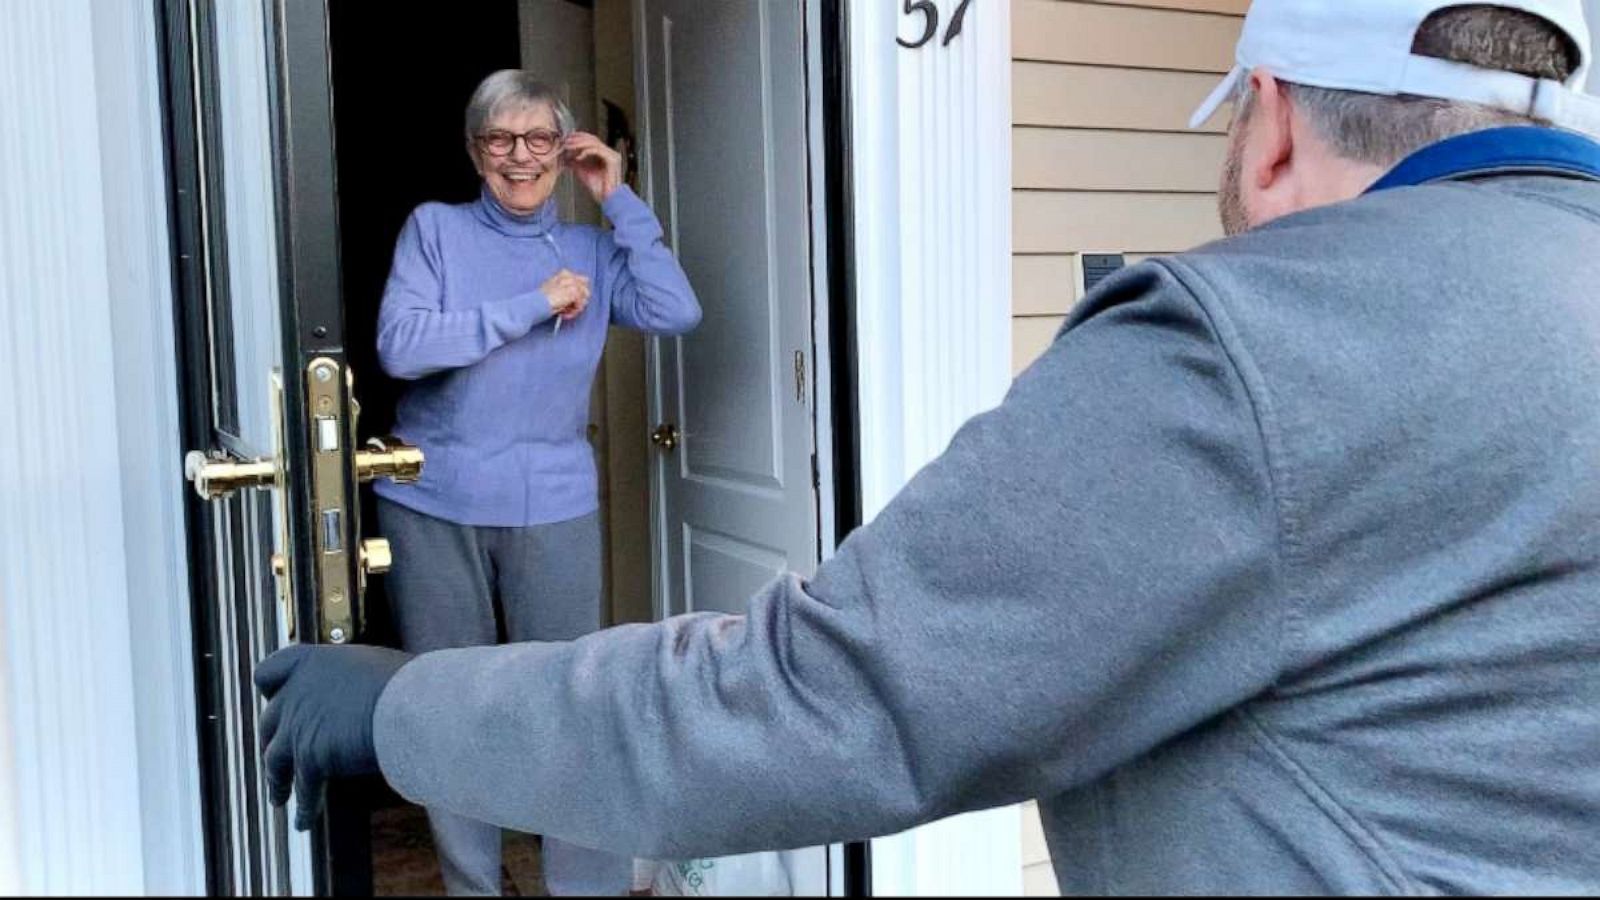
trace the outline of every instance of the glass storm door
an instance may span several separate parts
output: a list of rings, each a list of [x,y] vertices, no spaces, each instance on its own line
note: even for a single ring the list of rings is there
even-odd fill
[[[361,538],[357,484],[376,476],[415,478],[421,471],[420,453],[392,443],[356,448],[358,407],[345,351],[338,249],[326,6],[324,0],[161,0],[167,117],[188,455],[182,469],[197,491],[188,511],[209,888],[213,894],[328,894],[331,883],[326,823],[306,835],[290,831],[283,811],[269,806],[256,734],[260,703],[250,679],[258,660],[289,641],[347,643],[361,632],[365,578],[388,567],[387,544]]]

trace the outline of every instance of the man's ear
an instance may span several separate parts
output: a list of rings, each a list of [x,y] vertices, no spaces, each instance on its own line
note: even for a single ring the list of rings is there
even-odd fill
[[[1259,192],[1268,193],[1281,188],[1293,161],[1295,148],[1292,127],[1291,105],[1285,83],[1277,80],[1270,70],[1258,67],[1249,74],[1252,91],[1252,158],[1246,159],[1247,169],[1244,175]]]

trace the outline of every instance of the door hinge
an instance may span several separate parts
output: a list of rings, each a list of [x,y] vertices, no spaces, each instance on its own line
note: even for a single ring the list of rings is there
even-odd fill
[[[805,403],[806,373],[806,360],[804,351],[796,350],[794,356],[794,364],[796,395],[796,402]]]
[[[820,471],[818,457],[816,453],[811,453],[811,464],[812,480],[814,489],[820,489]]]

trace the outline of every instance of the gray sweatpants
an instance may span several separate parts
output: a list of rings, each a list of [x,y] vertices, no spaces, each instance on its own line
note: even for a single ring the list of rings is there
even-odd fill
[[[498,598],[509,641],[570,641],[600,628],[601,539],[598,514],[564,522],[517,528],[465,526],[432,517],[382,498],[377,502],[381,529],[393,547],[393,563],[386,582],[403,647],[411,653],[497,643],[495,602]],[[499,895],[501,888],[501,831],[499,827],[430,808],[429,817],[447,892],[451,895]],[[546,885],[553,895],[622,894],[631,886],[632,859],[547,838],[542,841],[542,860]]]

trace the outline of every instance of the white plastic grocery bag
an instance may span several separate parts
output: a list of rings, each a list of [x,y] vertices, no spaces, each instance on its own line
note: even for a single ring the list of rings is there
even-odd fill
[[[652,887],[656,896],[710,897],[715,896],[788,896],[793,894],[793,884],[784,854],[779,852],[761,852],[735,856],[659,862]]]

